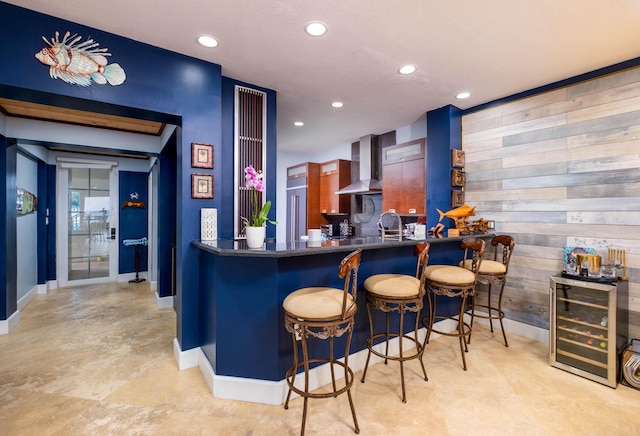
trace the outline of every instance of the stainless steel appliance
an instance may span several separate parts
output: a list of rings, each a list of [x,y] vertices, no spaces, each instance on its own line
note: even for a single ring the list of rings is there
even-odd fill
[[[337,227],[332,224],[324,224],[320,226],[321,233],[328,237],[338,236],[339,235]]]
[[[306,223],[307,219],[306,215],[307,191],[306,187],[287,188],[287,211],[288,215],[287,220],[287,242],[298,241],[302,235],[306,235],[307,229]]]

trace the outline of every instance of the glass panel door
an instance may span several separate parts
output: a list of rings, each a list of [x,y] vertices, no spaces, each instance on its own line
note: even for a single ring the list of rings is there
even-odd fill
[[[110,206],[110,170],[89,168],[70,168],[68,179],[67,205],[68,243],[68,270],[68,281],[109,277],[109,250]]]

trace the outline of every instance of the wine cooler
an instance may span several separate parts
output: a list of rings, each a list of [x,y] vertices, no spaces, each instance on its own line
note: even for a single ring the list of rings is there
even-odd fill
[[[611,387],[616,389],[619,373],[618,353],[628,342],[628,281],[599,279],[583,280],[553,276],[550,280],[550,365],[559,368]]]

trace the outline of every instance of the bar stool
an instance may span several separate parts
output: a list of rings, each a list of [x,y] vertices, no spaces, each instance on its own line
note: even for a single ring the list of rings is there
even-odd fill
[[[471,334],[471,325],[464,322],[464,315],[466,311],[468,297],[473,295],[478,277],[478,273],[485,251],[485,241],[474,237],[462,239],[461,246],[463,253],[463,262],[469,261],[469,268],[447,265],[431,265],[426,268],[425,273],[427,281],[426,286],[429,308],[429,316],[422,319],[422,323],[427,329],[425,340],[425,347],[428,342],[432,332],[447,336],[458,337],[459,339],[464,371],[467,370],[465,354],[468,350],[467,345],[467,339]],[[436,296],[442,296],[460,298],[460,304],[457,315],[438,315],[436,308]],[[432,328],[436,319],[449,319],[457,322],[456,330],[448,332],[440,331]]]
[[[499,320],[504,340],[505,347],[508,347],[507,339],[503,324],[503,319],[505,315],[502,309],[502,298],[511,255],[515,246],[515,242],[513,237],[506,235],[497,235],[492,239],[491,244],[494,250],[493,260],[487,259],[483,260],[480,266],[478,276],[478,283],[488,285],[487,305],[476,304],[476,295],[472,298],[470,327],[473,328],[473,322],[475,317],[489,319],[490,329],[493,333],[493,327],[492,320]],[[491,301],[491,295],[492,285],[500,286],[498,298],[497,306],[492,306]],[[487,309],[488,314],[479,314],[474,312],[476,307]],[[469,261],[465,261],[464,267],[468,267]],[[469,335],[468,342],[471,340],[471,335]]]
[[[292,391],[304,398],[301,435],[304,435],[308,399],[335,397],[343,393],[347,393],[355,427],[355,433],[360,433],[350,389],[353,383],[354,375],[348,364],[349,351],[356,311],[357,277],[362,251],[358,249],[344,258],[340,264],[338,274],[344,281],[344,289],[326,287],[311,287],[299,289],[288,295],[283,302],[285,328],[291,335],[293,343],[293,364],[286,373],[286,380],[289,388],[284,407],[288,410],[288,405]],[[333,391],[326,393],[313,393],[309,391],[309,371],[311,363],[328,363],[330,367]],[[321,339],[329,339],[329,357],[309,357],[307,342],[309,336]],[[340,337],[347,332],[343,363],[334,357],[334,337]],[[334,370],[334,364],[344,368],[344,386],[337,388]],[[304,389],[300,389],[294,385],[297,371],[299,367],[304,367]],[[298,357],[297,337],[301,339],[302,361]]]
[[[367,370],[372,353],[384,359],[385,364],[390,360],[399,361],[402,387],[402,402],[406,403],[403,361],[419,358],[426,382],[428,379],[422,358],[424,349],[423,345],[418,339],[418,329],[425,291],[425,267],[428,262],[429,243],[415,245],[414,252],[418,257],[415,276],[400,274],[378,274],[368,277],[364,282],[367,298],[367,310],[369,319],[370,335],[367,341],[368,354],[361,382],[364,383]],[[378,309],[385,313],[386,319],[386,331],[379,333],[374,333],[374,327],[372,309]],[[415,312],[414,337],[404,334],[403,329],[405,312]],[[389,340],[394,337],[399,338],[399,356],[389,356]],[[399,312],[399,322],[397,332],[390,332],[390,316],[392,312]],[[415,344],[416,351],[406,355],[403,348],[404,338]],[[374,340],[384,337],[386,342],[384,353],[377,351],[374,347]]]

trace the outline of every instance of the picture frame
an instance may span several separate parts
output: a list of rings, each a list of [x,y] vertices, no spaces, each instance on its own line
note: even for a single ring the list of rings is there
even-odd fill
[[[214,198],[213,183],[213,175],[209,174],[191,174],[192,198],[209,199]]]
[[[457,170],[452,170],[452,174],[451,185],[454,187],[464,187],[465,185],[465,174],[463,171]]]
[[[194,168],[200,168],[213,169],[213,145],[198,143],[193,142],[192,145],[192,159],[191,166]]]
[[[459,190],[452,190],[451,197],[451,207],[454,208],[459,207],[464,205],[464,192]]]
[[[457,168],[463,168],[465,164],[465,154],[463,150],[454,149],[453,148],[451,157],[452,167]]]

